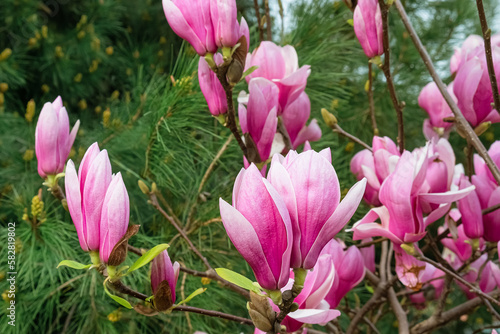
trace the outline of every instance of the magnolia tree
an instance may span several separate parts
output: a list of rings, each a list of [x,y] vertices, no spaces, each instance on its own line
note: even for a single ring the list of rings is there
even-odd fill
[[[345,2],[353,11],[354,31],[370,64],[379,67],[385,76],[398,121],[398,139],[378,136],[371,84],[368,88],[374,136],[370,145],[342,129],[333,114],[323,108],[324,122],[334,131],[362,145],[365,149],[356,154],[349,165],[358,181],[343,195],[328,147],[316,153],[308,142],[320,140],[321,132],[317,120],[310,120],[311,104],[305,90],[310,72],[317,70],[307,65],[300,67],[295,47],[263,40],[263,21],[259,20],[260,46],[250,51],[250,30],[244,18],[238,21],[235,0],[163,0],[165,15],[173,31],[190,44],[199,56],[198,79],[210,112],[223,126],[229,128],[241,149],[241,169],[233,185],[232,198],[221,198],[219,204],[220,216],[228,237],[253,271],[256,281],[225,268],[214,268],[191,241],[178,220],[159,201],[156,185],[139,181],[138,185],[149,201],[176,229],[207,268],[204,272],[183,267],[169,258],[166,244],[153,245],[149,250],[134,248],[129,240],[139,231],[139,225],[129,225],[130,202],[121,173],[113,174],[106,149],[101,150],[96,143],[89,147],[77,169],[72,159],[66,162],[79,125],[78,121],[71,132],[67,112],[60,97],[43,107],[36,129],[36,151],[39,173],[50,190],[70,212],[82,250],[90,254],[91,264],[83,264],[67,259],[59,264],[76,269],[92,269],[102,273],[104,290],[114,301],[147,316],[182,311],[222,318],[255,327],[255,333],[354,333],[364,327],[376,332],[379,316],[370,311],[386,304],[396,316],[400,333],[422,333],[429,332],[473,311],[482,304],[499,321],[500,274],[497,252],[500,242],[500,142],[494,142],[488,151],[477,137],[493,123],[499,121],[500,35],[490,35],[481,0],[476,2],[484,37],[470,35],[450,58],[450,70],[454,79],[446,86],[439,77],[400,1],[360,0],[356,4]],[[412,151],[405,149],[405,129],[402,115],[404,104],[398,99],[391,73],[388,12],[397,12],[429,71],[431,82],[421,90],[418,103],[429,115],[422,128],[428,141]],[[182,301],[175,297],[179,271],[219,281],[221,288],[233,289],[247,299],[248,318],[184,305],[206,289],[198,289]],[[122,282],[124,278],[150,263],[151,294],[133,290]],[[345,295],[363,280],[372,293],[365,303],[355,308],[338,308]],[[406,316],[411,308],[423,308],[433,304],[432,317],[411,325]],[[458,161],[447,137],[459,135],[467,140],[465,161]],[[446,299],[456,285],[469,299],[462,304],[446,308]],[[363,200],[371,207],[365,217],[345,228]],[[348,246],[335,236],[342,230],[352,234],[353,245]],[[122,265],[129,251],[140,256],[132,266]],[[344,311],[351,321],[344,327],[336,319]],[[235,84],[244,81],[249,85],[247,89],[235,93]],[[64,177],[65,189],[60,189],[59,180]]]

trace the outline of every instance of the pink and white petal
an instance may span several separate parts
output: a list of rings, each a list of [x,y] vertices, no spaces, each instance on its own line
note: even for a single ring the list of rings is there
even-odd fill
[[[359,181],[351,188],[342,201],[337,207],[333,213],[328,219],[319,232],[314,242],[310,247],[304,260],[304,268],[308,269],[314,266],[319,255],[326,244],[341,230],[342,230],[351,218],[357,209],[365,191],[366,183],[366,179]]]
[[[277,288],[278,283],[270,268],[258,237],[253,227],[241,213],[222,199],[219,200],[220,207],[221,219],[228,235],[235,247],[248,263],[254,272],[259,284],[264,288],[273,290]]]
[[[340,316],[341,312],[337,310],[331,310],[309,309],[300,309],[296,311],[288,314],[289,317],[293,319],[303,323],[324,325],[330,321]]]
[[[80,186],[78,178],[74,164],[72,160],[69,160],[66,167],[65,176],[65,186],[66,198],[69,211],[77,232],[81,248],[85,251],[89,250],[86,240],[86,233],[87,233],[82,213],[82,203]]]

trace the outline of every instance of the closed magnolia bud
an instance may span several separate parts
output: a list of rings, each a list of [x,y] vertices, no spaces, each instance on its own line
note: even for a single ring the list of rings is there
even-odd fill
[[[38,162],[38,172],[41,177],[45,178],[49,175],[55,175],[64,171],[64,166],[76,136],[79,126],[79,121],[77,121],[70,134],[69,127],[69,121],[68,114],[63,104],[62,100],[59,96],[53,103],[45,103],[38,120],[35,133],[35,149]]]
[[[216,116],[227,113],[227,103],[226,94],[222,85],[213,70],[212,70],[204,57],[200,57],[198,67],[198,76],[200,88],[207,102],[211,114]],[[214,65],[217,66],[223,63],[222,54],[216,53],[213,57]],[[212,58],[205,57],[211,60]]]
[[[112,179],[112,174],[110,161],[106,150],[100,151],[96,142],[87,151],[82,160],[77,174],[75,166],[72,160],[68,160],[65,176],[65,181],[66,197],[69,211],[72,219],[77,231],[81,247],[85,251],[95,251],[99,250],[100,244],[100,230],[101,212],[107,191]]]
[[[107,263],[112,251],[125,234],[128,228],[130,212],[129,203],[129,197],[120,172],[116,174],[114,175],[105,195],[101,213],[100,226],[100,242],[99,253],[101,260],[105,263]]]
[[[322,107],[321,112],[324,121],[327,125],[327,126],[333,129],[334,128],[335,128],[338,123],[338,122],[335,116],[326,109]]]
[[[139,180],[138,181],[138,185],[140,189],[144,194],[148,195],[150,194],[150,190],[148,186],[143,182],[145,181]]]
[[[154,296],[154,304],[157,310],[164,311],[171,307],[176,302],[176,295],[175,290],[179,274],[180,266],[178,262],[172,263],[166,250],[164,250],[153,259],[151,273],[151,285]]]
[[[180,37],[189,42],[200,56],[204,56],[208,52],[213,53],[217,51],[217,47],[214,35],[214,30],[210,14],[211,0],[188,1],[180,0],[163,0],[163,9],[168,22],[173,31]]]
[[[371,58],[382,55],[384,51],[383,48],[383,28],[381,12],[378,0],[359,0],[354,12],[353,20],[354,30],[357,37],[367,57]]]

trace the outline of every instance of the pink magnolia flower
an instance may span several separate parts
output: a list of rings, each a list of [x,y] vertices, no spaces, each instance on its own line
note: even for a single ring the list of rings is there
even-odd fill
[[[250,81],[249,86],[249,94],[248,103],[246,107],[240,102],[238,112],[240,124],[243,134],[248,133],[257,147],[261,161],[266,161],[270,156],[271,150],[276,132],[278,120],[277,121],[278,98],[278,87],[272,82],[263,78],[257,78]]]
[[[171,297],[171,303],[174,304],[176,300],[176,293],[175,291],[180,269],[180,264],[177,262],[172,263],[167,251],[165,250],[155,257],[152,262],[151,275],[151,284],[153,295],[157,290],[161,282],[166,281],[169,285]]]
[[[484,122],[489,121],[493,123],[500,122],[500,116],[496,110],[491,106],[494,100],[486,62],[486,58],[483,50],[479,55],[473,57],[466,62],[460,65],[454,83],[454,92],[457,98],[457,103],[464,116],[471,125],[475,127]],[[495,48],[493,51],[494,67],[497,74],[497,80],[500,82],[498,75],[500,75],[500,48]]]
[[[290,138],[294,150],[298,148],[298,146],[308,141],[318,141],[321,137],[321,130],[316,120],[314,118],[307,127],[306,123],[309,118],[311,111],[311,106],[310,101],[306,93],[302,92],[300,96],[293,102],[287,106],[282,115],[283,122]]]
[[[479,287],[482,292],[488,293],[495,289],[497,285],[495,278],[492,272],[491,261],[488,260],[488,254],[483,254],[482,256],[468,266],[468,270],[463,277],[466,281],[473,284],[479,281]],[[470,288],[460,282],[456,282],[465,294],[468,299],[474,298],[477,296],[474,292],[470,291]],[[481,276],[479,276],[480,270],[484,266]],[[459,262],[460,266],[463,264]]]
[[[443,121],[444,118],[454,116],[450,108],[434,82],[431,82],[423,88],[418,98],[418,105],[427,112],[430,118],[424,121],[424,134],[428,140],[429,140],[435,137],[442,137],[447,138],[453,126],[453,123]],[[456,98],[453,93],[453,82],[448,87],[448,91],[452,96],[456,103]]]
[[[97,143],[89,147],[82,160],[77,174],[73,161],[69,160],[67,166],[65,176],[65,183],[66,197],[69,211],[76,228],[81,247],[85,251],[97,251],[100,247],[100,225],[102,214],[102,209],[107,193],[108,188],[112,180],[112,173],[110,161],[106,150],[100,151]]]
[[[350,164],[351,172],[355,175],[358,180],[365,178],[367,179],[367,185],[364,197],[365,201],[371,205],[378,206],[381,204],[379,200],[379,193],[381,185],[394,169],[400,156],[399,150],[397,148],[395,143],[388,137],[382,137],[374,136],[372,145],[373,153],[368,150],[363,150],[357,153],[352,159]]]
[[[211,114],[216,116],[227,113],[227,103],[226,94],[222,85],[218,79],[216,74],[212,71],[204,57],[199,57],[198,74],[200,88],[207,102]],[[222,55],[217,52],[214,56],[214,60],[217,65],[220,65],[223,61]]]
[[[213,26],[215,41],[218,47],[232,47],[236,45],[240,36],[240,28],[237,19],[237,8],[235,0],[212,0],[210,3],[210,14]]]
[[[484,160],[477,155],[474,155],[474,163],[475,175],[473,175],[471,179],[472,183],[476,188],[476,193],[480,206],[481,210],[500,204],[500,187],[498,186]],[[486,241],[496,242],[500,241],[500,210],[496,210],[494,211],[482,216],[482,221],[484,230],[483,237]],[[488,152],[498,166],[500,163],[500,140],[492,144]],[[470,211],[471,219],[473,219],[478,214]]]
[[[52,103],[48,102],[44,104],[37,123],[35,135],[35,150],[38,162],[38,172],[41,177],[45,179],[49,175],[56,175],[62,172],[79,128],[79,119],[75,124],[70,134],[69,127],[69,121],[68,114],[59,95]]]
[[[362,180],[355,184],[340,204],[340,185],[334,168],[331,163],[331,150],[327,149],[318,153],[312,150],[298,154],[294,151],[290,151],[285,158],[280,155],[274,155],[267,179],[274,186],[284,199],[290,215],[294,239],[291,260],[291,268],[298,268],[311,269],[315,264],[323,248],[348,222],[357,208],[364,192],[366,180]]]
[[[120,241],[127,231],[129,222],[130,210],[129,197],[120,172],[115,175],[113,175],[112,180],[107,188],[102,207],[99,231],[100,244],[99,253],[102,262],[107,263],[111,253],[116,244]]]
[[[417,150],[412,153],[405,151],[399,160],[394,170],[383,183],[380,189],[379,198],[383,206],[371,209],[365,217],[356,223],[352,228],[354,240],[360,240],[368,237],[383,236],[388,238],[396,244],[416,242],[424,237],[426,226],[440,218],[449,210],[451,203],[462,198],[474,190],[473,186],[465,189],[434,193],[430,192],[433,188],[432,178],[427,178],[427,170],[429,163],[429,147],[427,146],[423,149]],[[453,179],[453,174],[448,172],[441,177],[448,186]],[[375,222],[380,218],[381,224]],[[428,214],[424,219],[424,212]]]
[[[300,306],[297,311],[289,313],[281,323],[287,327],[287,332],[294,332],[300,329],[303,324],[317,324],[324,325],[330,321],[340,316],[340,312],[334,309],[325,299],[334,284],[335,280],[337,279],[336,270],[331,257],[327,255],[323,255],[318,258],[317,263],[311,271],[307,274],[304,284],[304,288],[294,300]],[[291,279],[289,283],[283,290],[291,289],[293,282]],[[279,312],[279,308],[271,302],[271,304],[276,311]],[[289,274],[293,277],[293,271]]]
[[[279,102],[278,115],[281,115],[287,106],[297,99],[305,89],[310,71],[310,66],[306,65],[299,68],[298,63],[298,57],[294,48],[289,45],[282,47],[275,44],[269,41],[263,41],[260,45],[253,53],[248,55],[247,57],[245,70],[253,66],[259,67],[255,71],[246,77],[247,82],[254,78],[261,77],[272,81],[279,87]]]
[[[482,37],[477,35],[469,35],[464,41],[461,47],[456,49],[450,61],[450,72],[453,74],[457,72],[459,68],[469,60],[481,52],[481,48],[484,50],[484,42]]]
[[[323,249],[321,257],[326,256],[330,257],[336,269],[336,274],[335,281],[333,285],[325,299],[330,305],[330,308],[336,308],[340,303],[343,297],[364,279],[365,272],[363,256],[357,247],[352,246],[345,250],[345,246],[343,242],[335,239],[332,239]]]
[[[367,57],[371,58],[382,55],[384,53],[383,44],[383,28],[381,12],[379,4],[377,0],[359,0],[355,8],[353,19],[354,31]]]
[[[200,56],[204,56],[208,53],[213,53],[217,51],[217,45],[215,39],[214,30],[210,13],[211,4],[212,0],[196,0],[192,1],[174,0],[163,0],[163,7],[165,15],[170,26],[177,35],[191,44],[195,50]],[[231,22],[225,21],[226,25]],[[225,29],[230,27],[222,27]]]
[[[253,164],[247,169],[242,169],[236,178],[233,190],[233,202],[232,206],[220,198],[220,212],[225,229],[236,248],[252,268],[259,284],[265,289],[274,290],[280,289],[288,283],[290,268],[290,259],[292,248],[292,228],[288,211],[285,203],[276,190],[261,174],[257,167]]]

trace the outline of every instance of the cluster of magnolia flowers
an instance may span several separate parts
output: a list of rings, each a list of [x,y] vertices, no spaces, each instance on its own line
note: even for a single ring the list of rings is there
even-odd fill
[[[297,54],[294,48],[289,45],[282,47],[265,40],[251,53],[245,54],[243,62],[248,88],[248,94],[242,91],[239,95],[238,117],[246,145],[256,150],[251,162],[262,163],[271,158],[273,154],[282,152],[285,148],[284,139],[278,129],[278,123],[283,122],[293,150],[308,141],[317,141],[321,136],[321,131],[315,119],[306,125],[311,113],[310,100],[304,91],[310,71],[310,65],[299,67]],[[224,114],[228,112],[227,95],[213,68],[221,65],[231,57],[231,50],[237,48],[240,43],[245,43],[248,51],[250,39],[247,23],[242,17],[240,25],[237,20],[237,9],[235,1],[201,1],[194,3],[172,0],[164,0],[163,4],[166,17],[172,29],[182,38],[189,42],[200,56],[198,72],[200,88],[205,97],[211,114],[224,121]],[[249,162],[245,157],[245,165],[248,166]],[[223,54],[217,52],[220,47]]]
[[[330,148],[315,153],[308,143],[322,137],[316,120],[307,123],[312,108],[305,90],[310,69],[307,65],[300,67],[295,49],[265,41],[249,54],[249,28],[244,19],[238,23],[235,0],[197,1],[163,0],[165,15],[174,32],[189,42],[199,55],[199,83],[211,113],[223,121],[232,100],[233,81],[219,76],[220,65],[229,65],[228,78],[234,64],[241,66],[248,84],[248,93],[240,92],[238,99],[238,118],[246,147],[255,150],[251,161],[246,160],[234,183],[232,205],[221,199],[219,204],[222,222],[232,243],[253,270],[261,297],[266,300],[262,307],[256,299],[249,303],[249,311],[258,333],[275,330],[273,320],[283,307],[283,297],[291,291],[295,305],[281,322],[289,333],[299,330],[304,323],[324,324],[341,315],[336,309],[344,296],[364,278],[365,270],[375,272],[375,247],[348,247],[334,237],[348,224],[362,198],[373,208],[351,228],[354,241],[384,236],[393,243],[398,278],[409,289],[422,292],[409,296],[416,305],[423,305],[428,298],[423,289],[433,286],[435,299],[443,292],[445,273],[420,259],[419,242],[426,236],[429,225],[444,217],[439,233],[449,232],[441,241],[444,247],[442,256],[454,270],[464,269],[463,278],[487,293],[500,286],[500,268],[485,254],[468,264],[474,253],[485,251],[485,242],[500,242],[500,211],[484,212],[500,203],[500,187],[481,157],[474,156],[474,175],[466,176],[447,138],[453,124],[445,121],[453,114],[434,84],[426,85],[419,97],[419,103],[431,117],[424,122],[424,134],[430,142],[412,151],[402,150],[388,137],[374,137],[371,148],[358,152],[351,161],[351,170],[358,180],[341,200],[340,184],[331,161]],[[77,171],[73,161],[68,161],[65,172],[66,202],[83,251],[89,252],[93,267],[105,268],[109,279],[123,275],[124,268],[116,268],[125,260],[128,239],[137,232],[139,226],[129,225],[130,202],[121,173],[113,174],[108,154],[94,143],[86,152]],[[482,40],[479,36],[470,36],[452,58],[450,68],[456,79],[448,87],[465,117],[477,130],[483,124],[500,120],[492,105],[493,100]],[[70,134],[68,115],[59,96],[55,101],[44,105],[36,129],[36,149],[39,173],[49,187],[57,187],[79,126],[78,121]],[[381,13],[378,0],[359,0],[354,12],[354,30],[366,55],[372,59],[383,54]],[[156,310],[168,310],[176,301],[175,289],[180,265],[172,262],[163,247],[152,258],[151,283]],[[492,38],[495,70],[500,71],[500,37]],[[500,166],[500,142],[495,142],[488,151],[495,163]],[[469,298],[476,296],[468,287],[458,282]],[[295,150],[305,143],[302,154]],[[244,50],[242,62],[238,50]],[[232,87],[223,87],[225,79]],[[233,63],[233,57],[238,57],[239,63]],[[133,265],[134,270],[144,264]]]
[[[351,248],[345,252],[338,242],[332,239],[348,222],[356,210],[362,197],[366,181],[362,180],[354,185],[340,203],[340,184],[331,162],[331,154],[329,148],[318,153],[310,150],[299,154],[292,150],[284,157],[278,154],[274,155],[266,179],[254,164],[238,173],[233,190],[232,206],[221,199],[220,204],[221,217],[225,228],[232,242],[253,270],[258,284],[273,297],[277,291],[290,289],[291,268],[295,276],[306,274],[306,270],[312,269],[312,273],[306,276],[303,291],[295,298],[300,309],[288,315],[290,323],[325,323],[336,317],[341,313],[329,309],[336,307],[343,296],[364,277],[363,258],[359,250]],[[274,304],[278,303],[281,298],[273,298]],[[350,277],[343,281],[339,277]]]
[[[51,188],[58,187],[57,180],[65,174],[65,191],[67,207],[77,232],[80,245],[83,251],[89,252],[93,267],[98,268],[103,264],[106,268],[108,277],[119,276],[115,269],[126,259],[128,239],[136,233],[139,226],[135,225],[129,226],[130,206],[128,193],[120,172],[113,174],[111,164],[106,150],[100,150],[97,143],[90,146],[84,156],[77,171],[74,163],[71,159],[66,163],[79,126],[79,120],[69,134],[69,120],[67,111],[63,105],[61,97],[57,97],[55,101],[46,103],[42,108],[36,128],[36,151],[39,175],[46,180],[46,184]],[[166,301],[156,299],[155,305],[166,305],[171,306],[175,301],[175,287],[179,271],[179,264],[171,261],[165,249],[152,260],[151,281],[152,292],[161,296],[166,296],[158,291],[168,287],[170,299]]]
[[[460,48],[456,49],[450,61],[450,72],[455,78],[448,86],[447,90],[455,101],[466,120],[480,133],[484,132],[490,124],[500,122],[500,115],[493,105],[494,99],[488,70],[483,38],[476,35],[470,35],[465,40]],[[453,126],[453,122],[449,120],[453,115],[452,111],[439,91],[436,84],[432,82],[425,86],[418,98],[419,105],[429,114],[429,118],[424,121],[423,131],[427,139],[435,137],[447,137]],[[493,65],[497,80],[500,84],[500,35],[492,35],[491,41]]]

